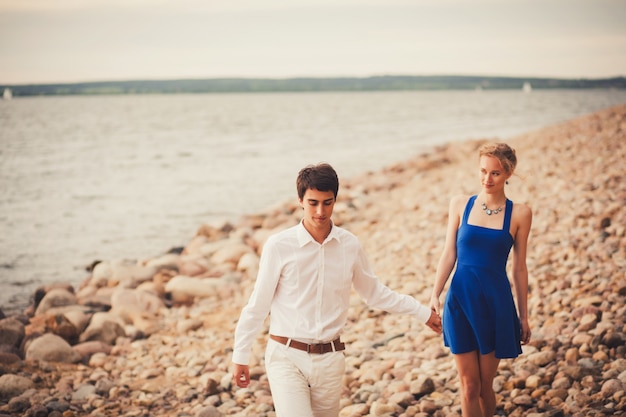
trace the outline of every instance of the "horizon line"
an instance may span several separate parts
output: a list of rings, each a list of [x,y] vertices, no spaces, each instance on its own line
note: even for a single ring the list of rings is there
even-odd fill
[[[284,76],[278,77],[264,76],[225,76],[203,77],[143,78],[112,79],[108,80],[76,81],[40,82],[8,83],[0,83],[1,87],[41,86],[50,85],[68,85],[93,84],[140,82],[188,81],[223,80],[261,80],[274,81],[297,80],[320,80],[341,79],[345,80],[352,79],[398,78],[402,77],[413,78],[455,78],[482,79],[486,78],[495,79],[525,80],[529,81],[536,80],[566,80],[570,81],[581,80],[609,80],[625,78],[626,75],[619,75],[600,77],[566,77],[544,76],[482,75],[442,74],[419,75],[405,74],[379,74],[381,75],[353,76],[342,75],[332,76]]]

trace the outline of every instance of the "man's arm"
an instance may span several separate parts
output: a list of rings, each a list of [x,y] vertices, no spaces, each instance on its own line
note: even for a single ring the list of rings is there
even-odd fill
[[[401,294],[384,285],[374,273],[364,251],[359,244],[358,255],[354,271],[353,284],[356,291],[359,295],[370,307],[378,308],[390,313],[399,314],[409,314],[414,316],[420,321],[425,324],[436,332],[441,332],[441,326],[439,317],[429,308],[421,303],[412,296]]]
[[[270,310],[273,297],[280,275],[280,266],[272,244],[268,241],[261,256],[257,277],[253,291],[247,304],[242,310],[235,331],[234,346],[232,360],[234,382],[240,387],[246,387],[250,384],[249,365],[251,347],[257,333],[258,333]]]

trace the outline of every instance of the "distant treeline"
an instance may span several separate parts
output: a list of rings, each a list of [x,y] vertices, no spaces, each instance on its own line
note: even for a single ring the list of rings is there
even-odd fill
[[[568,79],[470,76],[373,76],[368,77],[259,79],[247,78],[184,79],[176,80],[147,80],[94,82],[63,84],[1,85],[2,90],[10,88],[14,96],[69,95],[122,94],[161,94],[184,93],[283,92],[363,91],[437,90],[474,90],[521,89],[526,82],[534,89],[626,89],[626,78],[620,77],[601,79]]]

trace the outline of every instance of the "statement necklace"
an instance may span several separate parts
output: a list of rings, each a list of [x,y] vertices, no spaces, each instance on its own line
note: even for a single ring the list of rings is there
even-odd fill
[[[482,208],[485,213],[490,216],[491,215],[493,214],[496,215],[500,212],[502,211],[502,207],[500,205],[498,208],[494,209],[489,209],[486,204],[486,203],[483,202],[482,204]]]

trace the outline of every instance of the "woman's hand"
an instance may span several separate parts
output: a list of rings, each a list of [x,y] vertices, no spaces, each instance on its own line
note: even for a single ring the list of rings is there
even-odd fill
[[[531,335],[531,331],[527,319],[522,319],[524,320],[520,320],[521,328],[521,344],[525,345],[525,344],[529,343]]]
[[[433,295],[431,297],[429,306],[431,310],[435,311],[435,312],[439,317],[441,314],[441,307],[440,303],[439,298]]]

